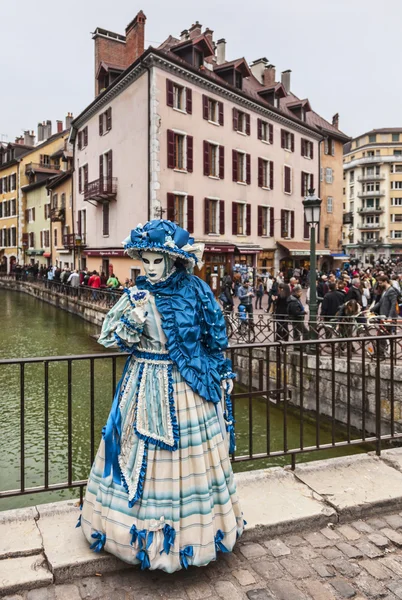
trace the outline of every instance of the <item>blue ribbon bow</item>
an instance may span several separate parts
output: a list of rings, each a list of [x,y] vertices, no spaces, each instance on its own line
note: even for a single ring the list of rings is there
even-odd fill
[[[222,530],[218,530],[215,536],[215,547],[217,552],[220,551],[226,553],[230,552],[229,551],[222,542],[224,538],[224,534]]]
[[[193,548],[192,546],[188,546],[181,550],[180,551],[180,556],[181,566],[186,569],[187,569],[189,565],[187,559],[193,557]]]
[[[79,515],[79,519],[78,517],[77,523],[75,527],[77,528],[81,526],[81,519],[82,515]]]
[[[98,531],[94,533],[91,536],[95,541],[90,545],[90,549],[94,550],[95,552],[99,552],[104,548],[106,541],[106,534]]]
[[[141,563],[141,570],[150,569],[150,562],[148,552],[148,550],[153,541],[154,536],[154,532],[149,532],[147,541],[145,545],[147,531],[144,529],[138,533],[138,541],[140,549],[136,557]]]
[[[152,220],[145,224],[143,228],[138,227],[132,230],[130,236],[130,240],[133,245],[142,245],[148,243],[164,245],[167,237],[171,238],[179,249],[180,248],[189,243],[193,243],[193,238],[190,238],[188,231],[169,221],[165,220]]]
[[[134,545],[137,540],[139,532],[135,524],[133,524],[130,530],[130,533],[132,536],[131,540],[130,545]]]
[[[172,547],[173,547],[176,535],[176,531],[170,525],[166,524],[163,529],[164,537],[163,548],[160,554],[164,553],[165,551],[167,555],[169,554]]]

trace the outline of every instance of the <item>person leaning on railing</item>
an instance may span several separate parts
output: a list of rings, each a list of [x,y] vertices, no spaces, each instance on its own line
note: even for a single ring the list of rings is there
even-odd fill
[[[293,337],[295,341],[299,341],[301,339],[306,339],[309,333],[304,323],[304,319],[306,314],[306,310],[301,301],[302,289],[301,285],[296,285],[293,290],[292,294],[287,299],[287,312],[290,320],[293,324]]]

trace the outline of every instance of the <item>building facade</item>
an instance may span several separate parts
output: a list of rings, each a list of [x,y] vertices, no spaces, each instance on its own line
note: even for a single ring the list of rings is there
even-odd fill
[[[224,273],[240,263],[263,270],[289,269],[309,262],[309,243],[302,202],[309,188],[320,186],[320,143],[328,137],[323,124],[341,138],[349,139],[334,126],[323,120],[317,124],[312,117],[308,100],[300,100],[290,93],[290,73],[284,71],[281,83],[275,82],[275,69],[265,58],[248,65],[244,58],[228,62],[225,57],[225,40],[214,42],[212,31],[196,23],[178,39],[171,36],[157,49],[143,47],[145,17],[141,11],[128,27],[124,37],[99,29],[95,30],[96,98],[72,123],[71,141],[75,144],[74,191],[77,232],[85,238],[86,247],[81,250],[81,266],[106,272],[114,270],[120,279],[134,275],[141,266],[123,256],[121,243],[131,228],[152,218],[167,218],[188,229],[197,241],[205,243],[205,263],[201,275],[217,293]],[[328,233],[328,245],[319,244],[318,254],[329,257],[338,247]],[[339,229],[336,242],[341,239],[342,199],[340,193],[335,200]],[[342,155],[339,151],[329,160],[338,160],[342,172]]]
[[[65,157],[66,166],[69,168],[64,172],[48,181],[47,188],[50,199],[50,233],[51,255],[51,264],[58,267],[73,269],[78,259],[81,246],[85,241],[80,239],[74,232],[73,214],[72,181],[72,152],[70,156]]]
[[[395,259],[402,256],[402,128],[383,128],[370,131],[353,139],[344,149],[344,218],[343,239],[346,252],[353,259],[358,260],[365,264],[370,264],[379,259]]]

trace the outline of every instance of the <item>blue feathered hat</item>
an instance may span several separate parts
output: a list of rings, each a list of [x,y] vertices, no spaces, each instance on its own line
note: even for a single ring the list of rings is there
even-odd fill
[[[190,236],[189,232],[169,220],[157,219],[146,222],[146,225],[139,224],[123,242],[124,248],[127,254],[133,258],[140,258],[141,252],[147,251],[164,252],[176,257],[183,259],[188,266],[201,268],[203,263],[201,261],[204,250],[204,244],[195,244],[194,239]]]

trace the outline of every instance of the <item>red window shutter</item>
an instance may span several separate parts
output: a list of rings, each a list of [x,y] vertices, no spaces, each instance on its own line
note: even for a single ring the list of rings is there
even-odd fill
[[[86,189],[88,184],[88,165],[85,165],[84,168],[84,189]]]
[[[210,146],[208,142],[204,140],[203,145],[203,152],[204,174],[205,176],[209,176],[210,172],[209,167],[209,158],[210,154],[209,152]]]
[[[35,221],[35,207],[33,207],[32,210],[32,220]]]
[[[104,115],[103,113],[99,115],[99,135],[102,136],[103,134],[103,121]]]
[[[112,109],[113,108],[109,107],[106,114],[107,116],[107,129],[108,131],[112,129]]]
[[[100,155],[99,158],[99,177],[101,181],[101,185],[103,184],[103,180],[104,174],[103,169],[104,159],[103,155]]]
[[[166,82],[166,101],[168,106],[173,107],[174,100],[173,83],[171,80],[167,79]]]
[[[258,158],[258,186],[261,187],[263,186],[263,159],[259,157]]]
[[[78,132],[78,149],[81,150],[82,148],[82,137],[81,132]]]
[[[203,119],[208,120],[209,115],[208,112],[208,97],[205,95],[202,96],[203,106]]]
[[[269,210],[270,212],[270,236],[273,237],[274,235],[274,224],[275,226],[274,217],[274,208],[272,207],[271,206]]]
[[[304,198],[305,194],[306,196],[305,191],[305,176],[304,172],[301,172],[301,194]]]
[[[250,115],[248,114],[245,115],[246,119],[246,134],[249,135],[250,135]]]
[[[232,202],[232,235],[237,235],[238,229],[238,205],[236,202]]]
[[[262,138],[262,121],[261,119],[257,119],[257,131],[258,139],[261,140]]]
[[[311,188],[314,188],[314,174],[311,174],[310,180],[310,184]]]
[[[238,129],[238,110],[235,108],[233,108],[233,128],[236,132]]]
[[[29,219],[29,211],[27,208],[25,211],[25,222],[28,223]]]
[[[309,237],[309,226],[306,220],[305,215],[304,218],[304,228],[303,237],[306,239],[310,238]]]
[[[186,88],[186,111],[188,114],[192,114],[192,91],[190,88]]]
[[[187,136],[187,172],[193,172],[193,136]]]
[[[281,148],[285,148],[286,142],[286,135],[285,130],[281,129]]]
[[[220,179],[224,179],[224,146],[219,146],[219,177]]]
[[[272,144],[273,144],[273,125],[271,124],[269,124],[269,143]]]
[[[246,154],[246,182],[249,186],[251,183],[251,156],[250,154]]]
[[[295,137],[294,134],[291,134],[291,151],[294,152]]]
[[[221,235],[225,235],[225,205],[224,200],[220,200],[219,203],[219,230]]]
[[[167,193],[167,219],[173,222],[175,217],[174,212],[174,194],[170,193]]]
[[[112,183],[113,173],[113,163],[112,150],[108,150],[110,151],[107,154],[107,170],[108,184],[110,187]],[[88,174],[88,172],[86,168],[86,177]],[[85,182],[88,183],[88,181]]]
[[[84,145],[87,146],[88,144],[88,127],[86,126],[84,130]]]
[[[218,102],[219,114],[219,125],[223,126],[224,124],[224,107],[223,102]]]
[[[311,152],[311,159],[315,158],[314,157],[314,143],[312,142],[310,142]]]
[[[301,155],[304,156],[305,156],[305,141],[302,137],[301,142]]]
[[[290,167],[286,166],[284,168],[284,191],[288,193],[291,193],[291,172]]]
[[[263,217],[263,208],[262,206],[258,206],[258,236],[262,236],[263,234],[263,225],[262,221]]]
[[[291,228],[290,237],[293,238],[294,238],[295,232],[295,216],[294,211],[291,211]]]
[[[204,198],[204,232],[205,234],[209,234],[210,233],[209,228],[209,204],[210,202],[208,198]]]
[[[233,181],[237,182],[238,180],[238,154],[236,150],[232,150],[232,177]]]
[[[285,231],[285,210],[281,210],[281,237],[285,237],[285,232],[288,236],[288,232]]]
[[[175,166],[175,155],[174,140],[175,136],[173,131],[168,129],[167,134],[167,164],[168,168],[172,168],[172,170]]]
[[[78,172],[79,174],[79,192],[83,191],[82,190],[82,168],[79,168]]]
[[[270,169],[269,186],[272,191],[274,188],[274,165],[273,161],[270,161]]]
[[[190,196],[187,196],[187,229],[189,233],[193,233],[194,229],[194,198],[192,195],[188,195]]]
[[[47,204],[45,204],[44,207],[44,218],[47,219]]]
[[[251,204],[247,204],[246,207],[246,235],[250,236],[251,234]]]

